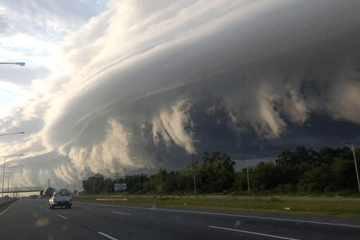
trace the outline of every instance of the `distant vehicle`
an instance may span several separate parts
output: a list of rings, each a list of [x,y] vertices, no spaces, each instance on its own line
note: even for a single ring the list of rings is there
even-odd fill
[[[64,206],[66,208],[71,208],[72,206],[72,202],[70,194],[67,192],[61,192],[57,191],[53,193],[53,194],[49,200],[49,208],[54,209],[56,205],[57,206],[63,207]]]

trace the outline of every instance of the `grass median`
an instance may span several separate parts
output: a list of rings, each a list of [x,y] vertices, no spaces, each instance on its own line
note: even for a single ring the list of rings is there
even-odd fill
[[[266,198],[240,199],[219,199],[180,197],[152,197],[128,196],[126,202],[124,197],[98,196],[94,196],[90,197],[74,197],[74,201],[79,201],[97,203],[129,205],[156,206],[190,208],[208,209],[221,210],[237,210],[246,211],[269,212],[301,214],[326,215],[348,217],[360,217],[360,201],[355,199],[353,200],[319,200],[281,199],[275,197],[264,199]]]
[[[11,201],[1,204],[0,205],[0,213],[1,213],[12,204],[17,200],[11,200]]]

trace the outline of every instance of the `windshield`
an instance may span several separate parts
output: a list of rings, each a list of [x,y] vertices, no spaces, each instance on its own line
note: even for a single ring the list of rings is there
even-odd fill
[[[70,193],[65,191],[61,191],[63,192],[54,192],[54,194],[53,195],[57,197],[62,196],[70,196]]]
[[[250,238],[309,239],[356,239],[359,224],[360,168],[360,1],[348,0],[298,1],[282,0],[121,0],[1,0],[0,8],[0,239],[55,239],[62,238],[85,239],[217,239]]]

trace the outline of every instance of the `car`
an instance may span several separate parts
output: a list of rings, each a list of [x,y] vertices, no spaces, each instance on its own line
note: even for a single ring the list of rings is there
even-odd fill
[[[52,209],[53,209],[58,206],[59,207],[71,208],[72,206],[72,200],[70,194],[67,192],[61,192],[57,191],[53,193],[49,200],[49,208]]]

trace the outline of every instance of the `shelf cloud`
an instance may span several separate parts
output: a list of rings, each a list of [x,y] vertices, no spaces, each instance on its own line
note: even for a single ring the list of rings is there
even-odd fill
[[[312,126],[307,121],[312,117],[327,117],[335,121],[345,121],[356,125],[360,123],[360,3],[353,1],[308,2],[271,0],[253,1],[154,1],[108,1],[106,10],[83,25],[64,36],[52,58],[52,65],[46,77],[34,80],[25,97],[0,120],[1,132],[25,131],[28,137],[1,138],[0,150],[2,155],[25,153],[23,159],[12,160],[11,164],[24,163],[26,170],[24,174],[26,185],[45,185],[48,178],[58,187],[80,181],[96,172],[112,178],[117,173],[130,173],[136,171],[147,171],[161,167],[175,168],[184,165],[188,155],[201,153],[206,141],[217,141],[218,137],[209,135],[209,129],[204,128],[204,120],[215,125],[225,125],[237,140],[231,142],[238,147],[245,143],[243,137],[254,133],[259,144],[280,141],[289,131],[289,125]]]

